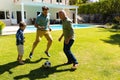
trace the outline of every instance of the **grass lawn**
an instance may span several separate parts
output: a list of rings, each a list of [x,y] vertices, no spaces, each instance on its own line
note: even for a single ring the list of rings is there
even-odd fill
[[[79,63],[78,69],[74,71],[71,71],[71,69],[72,65],[62,65],[63,63],[67,61],[66,57],[63,52],[63,40],[60,42],[58,42],[58,37],[61,35],[62,31],[52,31],[51,33],[53,37],[53,43],[50,49],[50,52],[51,56],[49,59],[44,53],[45,48],[46,50],[46,42],[47,42],[44,37],[43,37],[41,42],[40,42],[36,48],[32,59],[30,60],[29,61],[28,56],[35,38],[35,33],[33,33],[25,34],[25,41],[26,41],[24,46],[25,50],[24,57],[23,57],[26,63],[25,65],[18,65],[17,60],[16,62],[17,56],[17,52],[16,48],[15,35],[4,36],[0,36],[0,80],[48,80],[120,80],[120,32],[116,32],[107,30],[102,28],[88,28],[86,29],[76,29],[75,32],[76,39],[74,44],[72,47],[72,51],[76,57]],[[42,68],[42,65],[48,58],[52,65],[51,69],[46,69]]]

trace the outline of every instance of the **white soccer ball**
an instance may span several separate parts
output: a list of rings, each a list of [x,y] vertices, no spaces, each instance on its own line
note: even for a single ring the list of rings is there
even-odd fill
[[[45,69],[46,68],[50,68],[51,67],[51,63],[48,61],[47,60],[44,64]]]

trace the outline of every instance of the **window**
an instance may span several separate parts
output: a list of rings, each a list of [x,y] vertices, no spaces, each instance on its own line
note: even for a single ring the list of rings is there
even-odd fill
[[[62,2],[62,0],[58,0],[55,2]]]
[[[26,11],[24,11],[24,17],[26,20]]]
[[[14,19],[16,18],[15,13],[16,15],[15,11],[12,11],[11,14],[11,18]]]
[[[13,0],[14,3],[20,1],[18,0]]]
[[[10,15],[9,11],[6,11],[6,19],[10,19]]]
[[[40,13],[42,12],[37,12],[37,17]]]
[[[56,15],[56,19],[59,19],[59,16],[57,12]]]
[[[50,3],[52,3],[52,0],[50,0]]]
[[[5,12],[4,11],[0,11],[0,19],[5,19]]]

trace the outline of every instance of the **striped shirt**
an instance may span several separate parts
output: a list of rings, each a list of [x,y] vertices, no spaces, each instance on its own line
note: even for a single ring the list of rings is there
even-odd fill
[[[18,30],[16,34],[16,45],[21,45],[19,44],[23,45],[24,43],[24,39],[23,30],[19,29]]]

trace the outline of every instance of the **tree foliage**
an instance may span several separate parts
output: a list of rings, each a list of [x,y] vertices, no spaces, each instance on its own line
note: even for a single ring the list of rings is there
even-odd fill
[[[79,4],[87,3],[88,0],[69,0],[70,4],[70,5],[74,5]]]
[[[82,14],[94,14],[98,13],[103,14],[109,14],[120,13],[120,0],[105,0],[98,2],[94,3],[90,3],[84,4],[81,5],[80,3],[79,7],[79,13]]]

